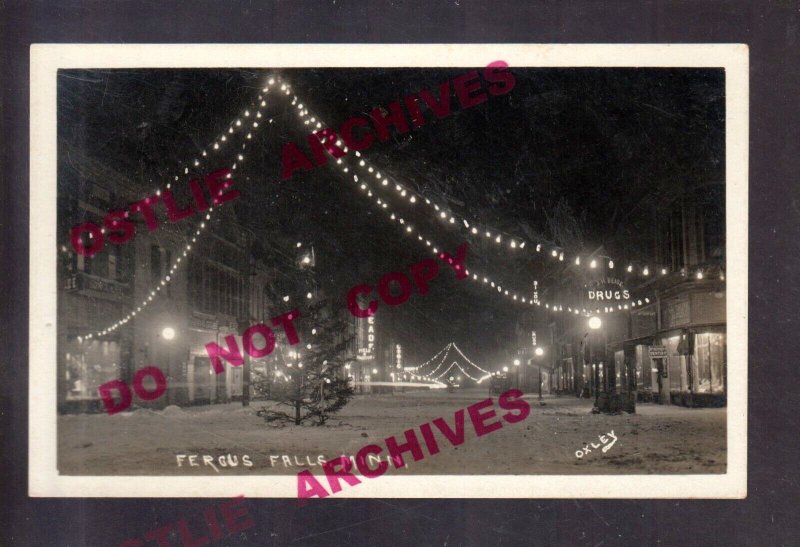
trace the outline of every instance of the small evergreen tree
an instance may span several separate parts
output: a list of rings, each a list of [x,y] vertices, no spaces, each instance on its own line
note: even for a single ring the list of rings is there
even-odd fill
[[[297,425],[308,423],[315,425],[323,425],[333,415],[346,405],[354,393],[345,369],[348,356],[348,350],[352,337],[349,333],[349,323],[334,312],[327,301],[320,301],[310,307],[306,324],[311,327],[308,332],[300,334],[301,343],[296,351],[300,354],[272,383],[263,373],[256,374],[253,383],[256,392],[291,408],[288,412],[274,410],[263,406],[257,413],[268,422],[288,422]]]

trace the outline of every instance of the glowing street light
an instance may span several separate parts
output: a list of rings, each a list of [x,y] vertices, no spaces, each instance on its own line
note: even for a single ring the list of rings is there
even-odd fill
[[[520,361],[519,359],[515,359],[513,362],[514,366],[520,366]]]
[[[592,316],[589,320],[588,324],[591,329],[596,330],[602,327],[602,322],[600,318],[596,316]]]
[[[541,356],[544,354],[544,351],[542,347],[536,347],[534,351],[535,355],[540,357]]]
[[[175,330],[171,327],[165,327],[162,331],[162,337],[166,340],[172,340],[174,339],[176,334]]]
[[[508,367],[506,366],[503,367],[503,372],[508,372]]]

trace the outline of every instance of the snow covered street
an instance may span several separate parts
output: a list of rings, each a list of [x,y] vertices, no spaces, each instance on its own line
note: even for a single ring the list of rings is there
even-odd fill
[[[441,390],[357,396],[324,427],[295,426],[277,427],[268,425],[254,413],[265,404],[255,400],[248,409],[237,403],[186,408],[170,407],[160,411],[141,409],[112,416],[104,414],[59,416],[59,469],[61,474],[80,475],[295,474],[302,469],[316,469],[320,460],[344,454],[352,455],[367,443],[379,443],[391,435],[402,439],[403,431],[440,417],[452,424],[453,412],[489,397],[486,389],[465,389],[451,393]],[[636,415],[591,415],[592,402],[569,396],[544,398],[545,405],[540,407],[534,394],[525,395],[533,410],[528,418],[479,439],[468,425],[464,444],[455,448],[442,441],[440,453],[390,473],[436,474],[583,474],[724,473],[726,468],[726,408],[689,409],[684,407],[638,404]],[[603,453],[599,438],[612,432],[619,439]],[[577,456],[587,446],[591,451]]]

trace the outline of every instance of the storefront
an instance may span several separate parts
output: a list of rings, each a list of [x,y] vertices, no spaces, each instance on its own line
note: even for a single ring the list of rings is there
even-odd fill
[[[727,345],[724,287],[718,283],[687,283],[661,293],[651,305],[631,311],[631,339],[624,342],[624,348],[615,352],[615,362],[618,374],[618,388],[624,390],[626,374],[635,373],[639,400],[695,406],[719,406],[726,404]],[[625,359],[631,359],[634,366],[626,367]]]
[[[64,290],[59,293],[58,310],[58,352],[57,359],[58,381],[58,407],[61,412],[86,411],[102,412],[103,408],[97,390],[99,386],[111,380],[125,378],[129,375],[131,348],[131,340],[127,329],[120,329],[104,335],[97,335],[88,340],[83,337],[90,333],[96,333],[107,327],[104,318],[121,316],[129,310],[128,285],[79,272],[69,275],[63,280]]]

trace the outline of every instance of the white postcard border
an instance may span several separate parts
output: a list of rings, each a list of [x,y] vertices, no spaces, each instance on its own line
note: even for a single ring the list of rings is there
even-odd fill
[[[386,476],[346,489],[330,497],[465,498],[738,498],[746,497],[747,457],[747,382],[749,49],[744,44],[344,44],[338,45],[296,44],[235,45],[231,44],[33,44],[31,48],[30,86],[30,190],[29,383],[29,495],[33,497],[212,497],[291,498],[297,495],[297,476],[61,476],[56,467],[57,444],[56,311],[57,292],[56,189],[57,164],[56,109],[56,75],[59,68],[192,68],[413,67],[478,67],[501,59],[512,67],[724,67],[726,74],[726,251],[728,374],[727,437],[727,473],[716,475],[483,475]]]

